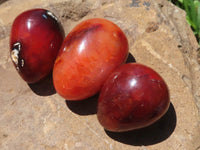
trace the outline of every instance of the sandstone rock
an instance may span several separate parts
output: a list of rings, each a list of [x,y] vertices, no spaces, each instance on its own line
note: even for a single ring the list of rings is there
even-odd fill
[[[128,150],[132,149],[141,150],[196,150],[200,149],[200,119],[198,109],[200,106],[200,78],[199,65],[197,61],[197,53],[198,45],[192,32],[185,19],[185,13],[181,10],[165,0],[82,0],[56,0],[52,1],[36,0],[11,0],[7,1],[4,1],[0,3],[0,94],[0,149],[5,150],[9,150],[13,149],[18,150],[55,150],[59,149],[68,150],[95,150],[99,149]],[[61,21],[64,26],[66,34],[78,23],[88,18],[99,17],[108,19],[119,25],[128,37],[130,48],[130,52],[138,62],[154,68],[165,80],[169,87],[171,104],[169,110],[166,115],[152,126],[139,130],[123,133],[114,133],[106,131],[102,128],[98,122],[95,114],[98,95],[82,102],[70,102],[65,100],[55,93],[50,76],[40,83],[32,85],[27,85],[18,75],[11,62],[9,55],[9,36],[12,22],[17,15],[23,11],[36,7],[40,7],[48,9],[54,12]],[[130,54],[130,60],[133,59]]]

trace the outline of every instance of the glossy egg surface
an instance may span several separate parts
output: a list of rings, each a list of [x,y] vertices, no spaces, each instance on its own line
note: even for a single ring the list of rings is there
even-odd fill
[[[58,56],[55,63],[53,71],[53,80],[56,91],[63,97],[68,100],[82,100],[94,95],[99,91],[103,83],[107,77],[114,69],[120,65],[125,62],[128,54],[128,43],[127,39],[125,35],[119,27],[115,24],[105,19],[97,18],[93,18],[82,22],[75,27],[68,35],[65,39],[61,48]]]
[[[120,132],[125,131],[142,128],[147,126],[153,123],[159,119],[165,114],[168,109],[170,103],[169,98],[169,93],[168,88],[165,82],[160,75],[150,68],[146,66],[136,63],[131,63],[123,65],[117,69],[108,77],[103,86],[101,90],[98,102],[97,112],[97,116],[100,123],[104,128],[110,131]]]
[[[29,83],[33,83],[37,82],[44,77],[50,73],[52,69],[57,55],[60,47],[64,39],[64,31],[56,16],[49,11],[44,9],[31,9],[33,10],[28,10],[22,13],[16,17],[13,23],[11,31],[10,40],[10,54],[14,65],[18,72],[25,81]]]

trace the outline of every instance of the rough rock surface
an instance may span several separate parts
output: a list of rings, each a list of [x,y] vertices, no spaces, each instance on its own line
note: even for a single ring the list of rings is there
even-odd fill
[[[60,0],[49,1],[42,0],[4,0],[0,2],[0,150],[56,150],[112,150],[164,150],[168,149],[173,150],[200,150],[200,120],[198,108],[200,108],[200,68],[197,59],[197,53],[198,45],[192,32],[185,19],[185,13],[181,10],[165,0]],[[151,67],[157,71],[165,80],[170,90],[170,96],[171,104],[169,110],[164,117],[150,127],[134,131],[123,133],[114,133],[106,131],[99,124],[96,117],[96,106],[98,95],[81,102],[69,102],[57,95],[54,89],[50,76],[37,84],[27,85],[18,75],[11,62],[9,55],[9,35],[12,22],[17,15],[23,11],[29,9],[39,7],[48,9],[54,12],[61,21],[64,26],[66,34],[78,23],[88,18],[99,17],[108,19],[119,25],[128,37],[130,48],[130,53],[129,61],[133,60],[130,54],[135,57],[136,61]]]

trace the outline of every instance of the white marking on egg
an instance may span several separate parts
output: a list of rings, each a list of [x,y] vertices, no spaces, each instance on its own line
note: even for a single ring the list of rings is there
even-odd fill
[[[21,50],[21,46],[20,42],[18,42],[13,45],[14,47],[18,46],[17,50],[20,51]]]
[[[57,18],[52,12],[48,11],[47,10],[47,15],[51,16],[51,17],[57,21],[58,19]]]
[[[22,58],[21,63],[21,67],[25,66],[24,65],[24,60]]]
[[[19,57],[18,54],[19,56],[19,51],[15,49],[11,51],[11,57],[12,61],[16,64],[14,65],[18,65],[18,61]]]

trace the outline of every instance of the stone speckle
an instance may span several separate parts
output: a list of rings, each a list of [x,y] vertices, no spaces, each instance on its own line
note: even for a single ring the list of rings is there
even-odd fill
[[[167,150],[170,146],[170,150],[198,150],[200,138],[200,117],[199,113],[200,103],[200,67],[197,60],[197,54],[198,45],[192,32],[185,19],[185,12],[165,0],[140,0],[138,1],[122,0],[56,0],[52,1],[36,0],[5,0],[0,3],[0,37],[0,109],[0,149],[3,150],[55,150],[59,149],[68,150],[96,150],[101,149],[108,150],[112,149],[117,150],[127,150],[131,149],[140,150]],[[39,7],[47,9],[53,12],[58,18],[64,26],[66,34],[78,23],[86,19],[96,17],[105,18],[112,21],[122,28],[129,40],[130,54],[133,55],[137,62],[144,64],[153,68],[164,78],[169,87],[171,104],[170,108],[166,115],[154,125],[147,128],[136,131],[126,133],[118,134],[106,132],[99,124],[93,109],[85,110],[88,101],[89,106],[91,101],[96,101],[97,97],[87,101],[83,104],[78,102],[71,107],[59,95],[55,94],[55,90],[52,88],[52,83],[46,80],[44,84],[27,85],[20,77],[16,71],[11,61],[9,49],[9,38],[12,22],[17,15],[26,10]],[[96,102],[89,107],[96,107]],[[77,112],[76,105],[79,109]]]

